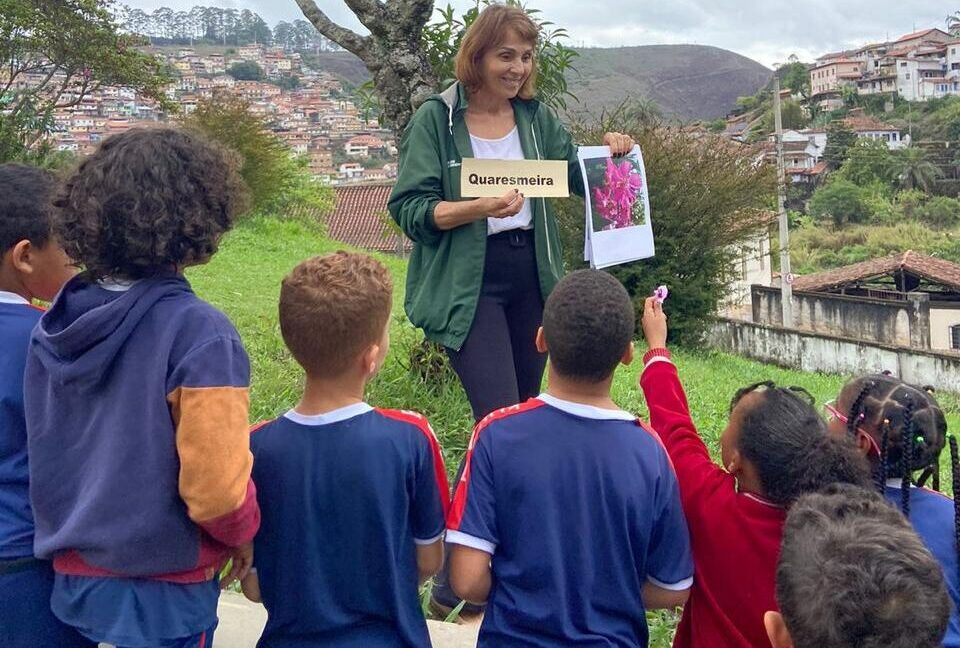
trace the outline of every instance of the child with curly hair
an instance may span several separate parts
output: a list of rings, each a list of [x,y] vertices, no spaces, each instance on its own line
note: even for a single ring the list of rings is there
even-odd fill
[[[182,273],[185,268],[207,262],[243,207],[244,189],[230,157],[219,147],[187,131],[160,128],[132,130],[108,139],[67,179],[53,205],[58,209],[57,231],[67,253],[85,270],[68,282],[32,334],[24,379],[31,496],[36,521],[35,552],[39,558],[52,558],[56,575],[50,604],[55,614],[90,639],[119,646],[192,648],[209,646],[217,622],[218,572],[232,554],[234,577],[244,574],[252,559],[252,541],[261,520],[251,475],[248,423],[249,362],[236,330],[223,314],[196,296]]]

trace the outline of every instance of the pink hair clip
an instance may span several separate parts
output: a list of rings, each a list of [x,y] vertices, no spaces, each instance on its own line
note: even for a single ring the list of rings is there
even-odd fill
[[[657,302],[661,304],[667,299],[669,295],[669,291],[666,285],[661,285],[654,290],[653,295]]]

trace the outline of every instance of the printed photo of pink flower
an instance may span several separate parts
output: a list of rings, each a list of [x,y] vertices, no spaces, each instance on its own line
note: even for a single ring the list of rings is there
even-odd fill
[[[619,158],[599,158],[588,160],[586,166],[593,219],[594,231],[603,231],[620,229],[644,224],[646,218],[643,189],[643,180],[638,162],[629,156]]]

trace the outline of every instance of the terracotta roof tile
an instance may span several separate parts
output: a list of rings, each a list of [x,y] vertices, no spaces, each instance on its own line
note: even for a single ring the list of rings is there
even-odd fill
[[[412,242],[400,233],[390,228],[387,224],[390,218],[387,211],[387,203],[394,184],[342,185],[335,188],[336,200],[334,208],[329,212],[321,217],[326,226],[328,236],[333,239],[357,247],[375,251],[395,253],[402,241],[404,251],[409,251],[412,247]]]
[[[925,36],[930,34],[934,32],[939,32],[943,33],[941,29],[935,28],[929,28],[931,29],[922,30],[911,33],[903,36],[899,38],[896,42],[901,42],[911,40]]]
[[[876,278],[902,270],[918,276],[930,282],[941,284],[953,290],[960,291],[960,265],[945,260],[924,255],[911,251],[875,259],[822,272],[798,277],[792,286],[795,291],[825,291],[853,282]]]

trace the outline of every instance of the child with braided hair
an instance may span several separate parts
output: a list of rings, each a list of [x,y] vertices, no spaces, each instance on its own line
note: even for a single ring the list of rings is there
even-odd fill
[[[947,437],[946,418],[930,389],[911,385],[891,375],[875,374],[855,378],[843,387],[836,401],[825,405],[831,431],[852,438],[871,464],[878,489],[907,516],[919,535],[941,566],[952,603],[951,615],[943,646],[947,648],[960,648],[960,560],[960,528],[958,524],[957,503],[939,492],[939,457],[949,440],[954,492],[960,487],[960,466],[955,439]],[[929,479],[933,489],[923,488]]]

